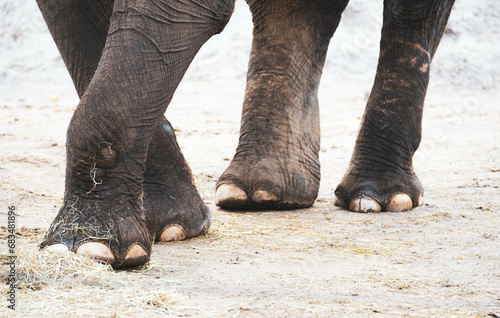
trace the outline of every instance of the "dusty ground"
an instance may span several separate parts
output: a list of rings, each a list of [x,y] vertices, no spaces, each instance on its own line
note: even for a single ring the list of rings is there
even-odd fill
[[[213,213],[213,225],[207,236],[183,242],[155,245],[150,263],[138,270],[115,272],[109,268],[75,256],[36,252],[36,246],[61,205],[64,188],[64,148],[66,128],[76,104],[51,97],[36,102],[4,99],[0,107],[0,137],[2,149],[0,160],[0,218],[7,221],[7,207],[14,205],[19,214],[18,223],[18,316],[48,317],[65,316],[106,317],[155,316],[232,317],[365,317],[484,317],[500,312],[500,122],[498,78],[481,81],[489,69],[499,69],[498,64],[478,64],[477,58],[495,62],[499,51],[478,52],[465,45],[452,47],[458,43],[469,43],[465,19],[449,23],[455,30],[443,39],[443,52],[433,66],[433,76],[425,111],[423,141],[415,159],[415,168],[425,188],[425,205],[406,213],[361,214],[346,212],[334,206],[334,190],[347,167],[371,79],[358,82],[354,73],[348,87],[334,80],[332,73],[352,61],[335,59],[337,51],[331,49],[320,93],[322,121],[322,180],[319,198],[312,208],[298,211],[254,213],[228,213],[213,206],[214,183],[227,165],[237,144],[244,77],[238,70],[245,68],[246,61],[226,62],[231,54],[225,51],[218,58],[204,51],[188,73],[167,113],[177,132],[179,141],[195,175],[197,186]],[[205,69],[217,69],[221,64],[237,71],[220,77]],[[3,284],[0,315],[7,316],[6,290]],[[2,234],[0,251],[7,256],[5,238]],[[357,14],[355,7],[346,13],[345,19]],[[227,42],[236,36],[228,30]],[[475,41],[490,41],[478,35]],[[472,71],[478,78],[468,78]],[[49,87],[46,92],[58,91]]]

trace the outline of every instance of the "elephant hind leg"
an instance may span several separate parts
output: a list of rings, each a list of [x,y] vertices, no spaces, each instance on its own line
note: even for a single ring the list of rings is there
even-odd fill
[[[146,211],[146,222],[149,232],[156,241],[175,241],[195,237],[206,233],[211,225],[211,212],[201,198],[194,184],[191,171],[177,143],[173,128],[165,118],[159,125],[149,146],[143,185],[144,189],[144,207]]]
[[[423,0],[414,1],[400,0],[386,0],[384,8],[384,21],[380,46],[380,56],[375,81],[366,108],[350,165],[335,193],[338,205],[357,212],[405,211],[422,204],[423,188],[413,169],[413,155],[420,143],[422,114],[425,95],[429,79],[430,64],[445,28],[454,0],[441,1]]]
[[[101,57],[104,48],[109,27],[114,4],[114,0],[97,0],[75,1],[45,0],[37,0],[38,5],[68,70],[73,81],[79,97],[82,97],[93,77]]]
[[[319,113],[317,92],[329,42],[339,22],[347,1],[314,0],[273,0],[269,1],[248,1],[252,12],[254,24],[253,41],[247,78],[246,96],[244,101],[239,143],[236,153],[229,166],[219,179],[215,197],[217,206],[232,209],[291,209],[311,206],[317,197],[320,178],[320,166],[319,162],[320,138]]]

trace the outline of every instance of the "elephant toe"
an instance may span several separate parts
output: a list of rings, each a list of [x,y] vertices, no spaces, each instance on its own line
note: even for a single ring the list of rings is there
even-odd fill
[[[149,261],[149,256],[145,249],[141,246],[137,244],[135,244],[130,247],[123,261],[120,265],[120,267],[133,267],[137,266],[142,265]]]
[[[54,245],[50,245],[45,248],[46,250],[58,253],[62,253],[69,252],[69,249],[67,245],[63,244],[52,244]]]
[[[183,228],[177,225],[172,225],[174,226],[170,226],[163,230],[163,231],[160,236],[160,242],[178,241],[186,239],[187,235]]]
[[[349,203],[349,210],[355,212],[360,212],[364,213],[373,212],[381,212],[382,208],[380,204],[375,200],[371,198],[367,197],[358,197],[351,199]]]
[[[78,247],[76,254],[84,256],[112,265],[115,263],[115,258],[109,247],[102,243],[98,242],[87,242]]]
[[[386,211],[391,212],[399,212],[408,211],[412,209],[413,205],[412,201],[409,195],[400,193],[393,196],[390,201],[386,208]]]
[[[278,200],[276,195],[265,190],[256,190],[253,194],[251,200],[252,198],[252,201],[258,204],[271,204],[277,202]]]
[[[227,208],[233,208],[240,207],[246,205],[248,201],[248,197],[244,191],[236,185],[232,184],[222,184],[216,189],[215,201],[216,205],[220,207]]]

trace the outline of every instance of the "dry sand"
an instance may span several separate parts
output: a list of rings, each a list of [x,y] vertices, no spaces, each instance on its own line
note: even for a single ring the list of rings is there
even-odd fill
[[[425,188],[425,205],[405,213],[362,214],[348,212],[335,207],[333,193],[347,166],[376,65],[381,3],[374,5],[365,0],[352,0],[331,46],[320,91],[322,126],[322,179],[319,198],[312,208],[297,211],[254,213],[227,213],[213,206],[215,181],[226,167],[236,148],[251,29],[250,17],[245,4],[238,0],[235,15],[224,33],[210,41],[194,62],[167,112],[167,116],[177,130],[178,140],[192,168],[199,191],[212,210],[213,224],[208,236],[181,242],[154,245],[151,263],[137,270],[116,272],[107,267],[73,255],[38,252],[36,246],[61,205],[64,188],[65,131],[77,102],[71,83],[45,29],[41,27],[22,29],[20,43],[0,41],[5,56],[0,75],[0,136],[2,152],[0,159],[0,224],[7,224],[7,207],[14,205],[18,213],[18,317],[161,317],[165,315],[191,317],[483,317],[500,313],[500,172],[499,47],[497,43],[500,17],[498,5],[494,0],[483,1],[482,5],[458,1],[432,69],[432,79],[425,108],[423,141],[415,159],[415,168]],[[1,23],[4,38],[10,37],[20,25],[14,17],[37,16],[36,6],[9,0],[0,10],[8,11]],[[6,285],[1,286],[0,317],[13,314],[6,307]],[[5,232],[4,228],[0,245],[4,277],[7,267]]]

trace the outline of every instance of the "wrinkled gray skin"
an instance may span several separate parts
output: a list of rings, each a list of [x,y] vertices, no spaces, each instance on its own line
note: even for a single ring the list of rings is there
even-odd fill
[[[188,238],[206,233],[210,225],[210,212],[199,196],[193,183],[191,173],[177,144],[173,129],[163,115],[184,73],[200,47],[213,35],[222,31],[234,9],[234,0],[36,0],[68,69],[81,99],[68,128],[66,186],[63,206],[51,226],[41,247],[63,245],[72,251],[107,261],[117,268],[141,265],[149,259],[153,240],[171,240]],[[320,147],[319,116],[317,92],[329,42],[338,25],[347,0],[247,0],[253,15],[254,33],[241,126],[240,140],[235,156],[217,183],[216,205],[230,209],[288,209],[309,207],[317,197],[320,177],[318,154]],[[412,169],[412,157],[420,142],[423,103],[429,78],[429,66],[442,35],[454,0],[385,0],[380,59],[374,84],[366,109],[349,168],[335,193],[339,205],[354,211],[407,210],[418,205],[424,190]],[[91,242],[101,242],[100,251]]]

